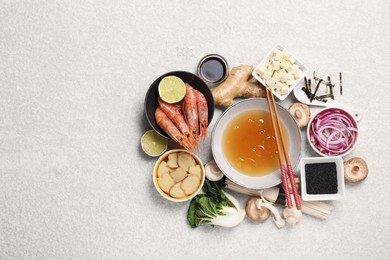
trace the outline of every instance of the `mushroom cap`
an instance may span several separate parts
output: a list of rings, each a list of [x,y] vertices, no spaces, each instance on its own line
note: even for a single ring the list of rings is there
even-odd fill
[[[345,164],[344,165],[344,177],[346,182],[353,183],[359,182],[365,180],[368,175],[368,167],[366,163],[362,158],[358,157],[354,157],[343,163]]]
[[[292,104],[288,109],[296,121],[299,127],[302,128],[306,127],[308,124],[310,120],[311,116],[311,112],[309,106],[305,104],[299,102],[295,102],[297,103]]]
[[[260,198],[258,197],[250,197],[247,202],[246,204],[246,208],[245,208],[247,216],[252,220],[256,222],[263,222],[267,220],[270,216],[270,211],[269,209],[265,207],[257,208],[256,203],[256,201]]]
[[[208,162],[205,167],[205,175],[208,180],[213,181],[218,181],[223,178],[224,175],[217,165],[213,159],[212,161]]]

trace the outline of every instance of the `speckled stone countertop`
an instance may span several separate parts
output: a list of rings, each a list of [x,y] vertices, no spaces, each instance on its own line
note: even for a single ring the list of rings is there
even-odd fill
[[[230,0],[220,2],[177,0],[147,1],[41,1],[5,0],[0,2],[0,259],[283,259],[388,259],[390,238],[389,139],[390,106],[388,90],[390,63],[388,1],[323,1],[319,4],[309,1],[249,1],[241,3]],[[144,116],[143,99],[150,84],[163,73],[174,70],[195,71],[198,62],[205,54],[216,53],[224,56],[231,67],[240,64],[256,65],[276,43],[285,46],[310,68],[330,76],[343,71],[344,95],[337,100],[359,111],[362,117],[357,148],[345,159],[355,156],[363,157],[369,165],[369,176],[363,183],[347,186],[345,199],[333,202],[334,210],[326,222],[306,216],[298,225],[278,230],[271,221],[261,224],[252,223],[247,219],[234,229],[203,227],[191,229],[186,221],[187,203],[171,203],[161,197],[153,187],[152,170],[156,159],[145,156],[140,147],[140,136],[150,128]],[[201,157],[205,161],[211,159],[210,140],[206,140]],[[310,147],[304,144],[303,155],[315,156]],[[222,111],[217,108],[209,132]],[[243,207],[247,197],[235,193]],[[288,107],[295,99],[290,96],[282,105]]]

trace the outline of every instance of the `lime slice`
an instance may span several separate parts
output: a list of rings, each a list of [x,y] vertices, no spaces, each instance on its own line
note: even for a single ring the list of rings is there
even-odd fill
[[[168,144],[168,140],[162,136],[157,133],[157,132],[153,130],[148,130],[150,131],[145,132],[141,138],[141,146],[144,152],[150,156],[158,156],[165,152],[167,150]]]
[[[182,100],[184,97],[186,93],[186,89],[185,84],[181,79],[175,76],[167,76],[162,79],[159,84],[158,89],[159,95],[162,100],[168,103],[176,103]]]

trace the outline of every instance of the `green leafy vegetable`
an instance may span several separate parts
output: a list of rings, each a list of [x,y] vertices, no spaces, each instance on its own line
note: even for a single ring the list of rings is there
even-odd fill
[[[224,177],[220,180],[215,182],[213,182],[206,179],[205,178],[205,182],[203,188],[204,193],[214,201],[218,203],[219,203],[226,200],[226,196],[222,193],[222,189],[226,186],[225,181],[226,177]]]
[[[203,188],[204,194],[199,194],[192,199],[188,211],[187,218],[190,225],[195,228],[203,224],[216,225],[227,227],[233,227],[241,223],[245,216],[245,210],[240,209],[239,205],[236,199],[222,190],[225,185],[225,180],[224,178],[214,183],[206,179]]]

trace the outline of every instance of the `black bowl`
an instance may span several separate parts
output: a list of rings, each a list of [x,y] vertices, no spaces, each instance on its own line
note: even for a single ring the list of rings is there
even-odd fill
[[[158,90],[158,86],[160,82],[164,77],[169,76],[176,76],[182,79],[186,83],[190,84],[193,88],[198,90],[205,96],[208,106],[208,121],[210,125],[214,112],[214,101],[212,93],[204,81],[194,74],[189,72],[181,71],[173,71],[165,74],[156,79],[151,85],[148,90],[145,97],[144,106],[146,117],[149,123],[153,129],[161,135],[170,139],[171,139],[157,124],[155,118],[155,111],[158,106],[158,99],[159,95]]]

